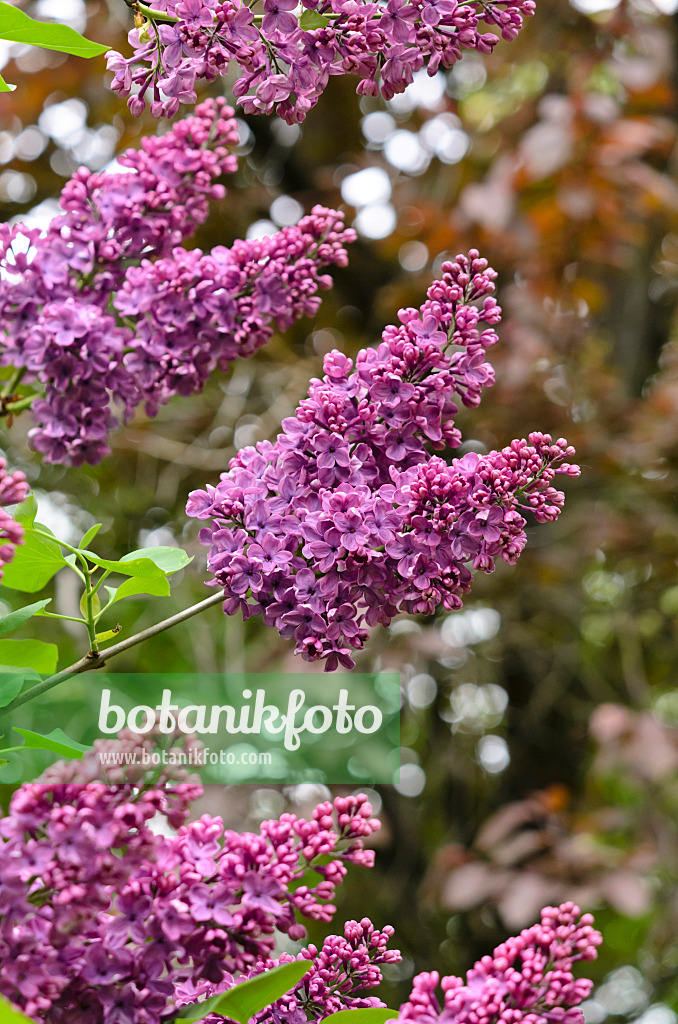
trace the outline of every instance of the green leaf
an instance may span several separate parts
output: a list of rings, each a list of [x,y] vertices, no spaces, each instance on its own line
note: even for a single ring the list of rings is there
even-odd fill
[[[117,561],[102,558],[88,550],[82,550],[87,560],[100,567],[126,576],[145,579],[158,579],[166,574],[149,558],[136,558],[125,561]]]
[[[97,592],[92,597],[92,613],[94,617],[98,616],[101,611],[101,603]],[[88,619],[87,600],[86,593],[83,593],[80,602],[80,610],[83,617],[86,621]]]
[[[10,84],[6,82],[4,78],[0,74],[0,92],[12,92],[16,90],[16,85]]]
[[[179,548],[163,546],[139,549],[122,556],[121,561],[125,562],[142,558],[150,559],[166,574],[171,574],[180,570],[190,563],[194,559],[188,556],[186,552]]]
[[[223,995],[217,1004],[216,1013],[230,1018],[242,1024],[247,1024],[251,1017],[280,998],[296,986],[312,967],[308,961],[296,961],[277,966],[256,977],[235,986]]]
[[[57,542],[38,536],[28,527],[22,545],[18,546],[13,560],[5,567],[2,583],[8,588],[30,593],[40,591],[62,567],[67,564],[60,546]]]
[[[12,631],[29,619],[51,602],[51,598],[40,601],[16,610],[0,618],[0,635],[7,633]]]
[[[26,729],[14,727],[14,731],[18,732],[23,737],[25,742],[22,746],[11,747],[0,750],[0,754],[11,752],[19,752],[25,749],[37,749],[50,751],[70,759],[81,759],[84,753],[92,748],[81,744],[67,736],[60,728],[56,728],[44,736]]]
[[[16,697],[21,690],[26,679],[30,678],[34,681],[39,681],[39,675],[29,668],[23,669],[12,666],[8,666],[0,665],[0,707],[5,707]]]
[[[136,580],[132,578],[126,580],[115,590],[110,605],[125,598],[145,594],[164,597],[170,595],[170,587],[169,582],[165,576],[161,576],[157,578],[145,580]],[[106,588],[111,592],[113,588]]]
[[[105,641],[114,637],[118,635],[121,632],[122,626],[118,624],[115,628],[96,634],[97,641]]]
[[[299,27],[303,30],[311,30],[324,27],[331,21],[330,17],[319,13],[316,11],[306,9],[299,19]]]
[[[175,1019],[182,1024],[195,1024],[200,1021],[209,1014],[214,1012],[214,1009],[221,999],[221,994],[196,1003],[188,1004],[180,1008]]]
[[[7,3],[0,2],[0,38],[10,41],[22,43],[88,58],[105,53],[110,47],[86,39],[69,26],[47,22],[36,21],[19,9]]]
[[[377,1007],[362,1008],[337,1011],[324,1019],[323,1024],[327,1021],[331,1021],[334,1024],[385,1024],[386,1021],[393,1020],[398,1018],[398,1011],[387,1008]]]
[[[24,1015],[20,1010],[15,1007],[3,997],[0,995],[0,1024],[32,1024],[29,1018]]]
[[[34,524],[37,514],[38,509],[37,500],[33,492],[31,492],[24,501],[17,506],[13,516],[14,519],[26,528]]]
[[[78,546],[82,549],[86,548],[91,541],[96,535],[100,529],[103,524],[99,523],[94,525],[86,532]]]
[[[0,664],[12,666],[18,666],[31,668],[42,674],[50,674],[55,671],[58,658],[58,649],[57,645],[33,639],[26,640],[0,639]]]
[[[271,969],[260,975],[235,986],[227,992],[204,1002],[189,1005],[179,1011],[181,1024],[191,1024],[202,1019],[211,1012],[230,1018],[242,1024],[247,1024],[251,1017],[280,998],[296,986],[312,967],[309,961],[294,961]]]

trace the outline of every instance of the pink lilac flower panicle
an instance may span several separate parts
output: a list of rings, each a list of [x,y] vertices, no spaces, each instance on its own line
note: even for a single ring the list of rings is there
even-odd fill
[[[23,381],[45,392],[33,401],[30,412],[37,425],[28,433],[33,447],[50,463],[96,464],[109,453],[108,436],[119,421],[127,423],[140,403],[151,416],[173,396],[199,392],[214,369],[224,370],[236,357],[248,357],[269,340],[275,327],[283,331],[299,317],[316,314],[320,292],[332,286],[326,268],[347,263],[345,245],[356,239],[339,212],[318,206],[296,224],[262,240],[237,241],[229,248],[218,246],[209,254],[179,246],[207,217],[210,200],[220,199],[226,190],[216,179],[237,169],[231,149],[239,140],[232,109],[221,99],[205,101],[163,136],[142,138],[140,150],[129,150],[118,160],[130,173],[77,171],[61,194],[62,213],[52,220],[44,236],[21,225],[0,227],[0,264],[6,275],[0,283],[0,325],[5,335],[0,364],[23,369]]]
[[[485,354],[498,341],[495,329],[502,313],[493,296],[495,274],[476,250],[443,265],[441,278],[433,283],[421,308],[400,310],[399,324],[385,328],[379,346],[361,350],[354,361],[336,350],[325,356],[323,379],[313,379],[294,416],[284,420],[278,438],[239,451],[216,486],[190,493],[186,514],[208,522],[200,532],[201,542],[208,546],[208,568],[225,592],[227,614],[262,615],[307,660],[324,659],[326,670],[355,666],[350,651],[362,648],[372,627],[388,624],[397,613],[424,614],[460,608],[475,571],[492,572],[498,558],[514,564],[526,542],[527,511],[540,523],[558,518],[565,496],[552,485],[557,475],[576,476],[580,470],[567,461],[575,452],[564,439],[537,432],[481,457],[473,452],[448,462],[430,452],[457,448],[462,439],[454,420],[460,402],[474,408],[495,376]]]
[[[498,946],[491,956],[485,956],[468,972],[465,980],[454,976],[440,978],[438,972],[424,973],[415,977],[412,992],[408,1001],[399,1008],[398,1024],[504,1024],[583,1024],[584,1017],[580,1005],[590,994],[593,984],[589,979],[575,978],[572,969],[577,962],[589,962],[595,959],[602,937],[594,928],[592,915],[582,913],[574,903],[568,902],[556,907],[545,907],[541,913],[541,921]],[[436,994],[439,985],[445,998],[441,1007]]]
[[[262,823],[259,833],[238,833],[224,829],[222,819],[206,815],[187,824],[190,805],[202,788],[170,766],[149,784],[135,766],[102,770],[112,756],[142,755],[153,741],[125,734],[119,740],[97,741],[81,763],[55,765],[37,782],[23,785],[13,796],[8,815],[0,823],[0,992],[34,1019],[54,1024],[157,1024],[173,1010],[176,991],[183,986],[231,985],[234,975],[247,975],[273,956],[276,930],[286,932],[294,940],[306,933],[296,916],[328,922],[336,910],[330,902],[350,864],[372,866],[374,853],[365,849],[365,841],[379,825],[363,794],[320,804],[308,821],[289,813]],[[150,826],[158,815],[177,831],[167,837]],[[311,866],[320,879],[316,886],[298,885]]]
[[[151,33],[146,26],[132,30],[128,38],[134,52],[130,59],[110,50],[106,61],[113,74],[112,88],[125,98],[136,116],[149,104],[153,116],[173,117],[181,103],[195,103],[195,81],[225,76],[235,64],[239,73],[232,92],[246,114],[276,113],[290,124],[301,122],[320,97],[332,75],[350,74],[359,77],[357,93],[389,99],[412,83],[414,73],[426,68],[430,77],[456,63],[466,50],[489,54],[501,38],[514,40],[524,20],[535,12],[535,0],[410,0],[390,0],[385,4],[362,0],[305,0],[300,17],[292,0],[264,0],[262,17],[237,0],[158,0],[153,9],[162,13]]]

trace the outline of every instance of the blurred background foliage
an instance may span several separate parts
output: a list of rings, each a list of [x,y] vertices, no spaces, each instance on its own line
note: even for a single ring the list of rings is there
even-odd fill
[[[678,695],[676,683],[678,624],[678,341],[677,0],[538,0],[537,14],[517,39],[483,61],[473,54],[431,80],[423,73],[392,102],[356,97],[352,80],[336,78],[301,128],[262,118],[241,118],[240,168],[195,243],[206,248],[293,222],[316,202],[344,207],[361,235],[315,320],[297,325],[193,399],[176,400],[152,422],[141,417],[113,436],[114,452],[99,468],[45,468],[26,448],[24,416],[1,441],[12,466],[24,468],[40,495],[42,518],[69,541],[95,521],[104,521],[97,551],[115,556],[145,544],[181,544],[198,557],[165,600],[140,599],[120,608],[123,631],[132,632],[203,596],[204,555],[183,510],[188,490],[213,482],[237,448],[273,435],[333,346],[350,353],[375,340],[400,307],[419,304],[442,259],[476,245],[499,272],[499,298],[506,314],[494,359],[498,379],[480,409],[460,413],[466,450],[484,451],[540,428],[575,443],[584,474],[570,482],[562,522],[536,529],[518,565],[479,579],[464,611],[428,620],[403,620],[375,633],[357,668],[399,670],[403,689],[401,784],[373,794],[385,822],[374,872],[349,876],[337,919],[370,913],[376,923],[393,923],[406,959],[389,972],[388,1000],[403,998],[415,970],[460,971],[510,931],[531,923],[541,904],[572,897],[596,913],[606,935],[586,1022],[639,1020],[644,1024],[675,1024],[678,1019]],[[18,91],[0,98],[0,205],[4,218],[43,224],[65,179],[81,163],[98,169],[156,124],[133,120],[106,86],[105,65],[12,45],[0,54]],[[119,670],[300,670],[286,643],[259,623],[228,619],[216,608],[118,660]],[[280,789],[264,786],[211,788],[198,810],[223,814],[231,827],[248,827],[289,807],[308,810],[325,789],[311,784]],[[122,0],[36,0],[29,13],[60,19],[124,52],[131,15]],[[41,620],[41,637],[61,641],[65,666],[83,651],[84,639]],[[79,600],[64,572],[56,580],[57,609],[67,615]],[[22,708],[19,724],[41,728],[46,712]],[[9,765],[3,776],[5,800],[20,771]],[[19,596],[4,590],[1,601],[11,608]]]

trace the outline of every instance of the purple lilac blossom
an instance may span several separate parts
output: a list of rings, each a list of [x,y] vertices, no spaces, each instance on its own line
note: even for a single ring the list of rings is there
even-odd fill
[[[569,901],[557,907],[545,907],[541,913],[541,921],[498,946],[491,956],[485,956],[469,970],[465,979],[453,976],[440,978],[438,972],[423,973],[415,977],[411,995],[398,1014],[398,1024],[533,1024],[583,1024],[584,1014],[579,1004],[589,996],[593,983],[587,979],[575,979],[571,969],[577,961],[589,962],[595,959],[603,937],[593,927],[591,914],[581,914],[579,907]],[[439,985],[443,992],[443,1003],[441,1007],[435,993]]]
[[[96,464],[109,452],[108,435],[121,419],[125,423],[142,402],[150,416],[173,396],[198,392],[214,369],[224,370],[237,356],[249,356],[270,339],[275,326],[282,330],[302,316],[315,314],[320,303],[318,291],[332,286],[322,268],[347,263],[345,245],[356,238],[339,213],[318,206],[298,223],[262,240],[236,241],[231,248],[217,247],[209,255],[178,246],[208,215],[208,200],[223,197],[225,190],[215,179],[236,169],[236,158],[228,151],[238,138],[232,110],[223,100],[208,100],[161,138],[143,138],[140,151],[129,150],[119,161],[133,173],[93,173],[81,168],[62,191],[62,214],[53,219],[44,235],[17,225],[0,227],[0,264],[6,275],[0,283],[0,325],[5,333],[0,364],[24,369],[23,381],[45,391],[30,406],[36,425],[29,434],[33,447],[51,463]]]
[[[471,586],[473,570],[492,572],[497,558],[514,564],[526,542],[524,511],[542,523],[558,518],[565,496],[551,485],[556,475],[578,476],[579,469],[565,461],[575,453],[564,439],[536,432],[484,457],[471,453],[449,461],[430,453],[458,447],[462,438],[454,422],[458,397],[468,407],[478,406],[483,388],[493,383],[493,369],[484,357],[498,339],[494,329],[502,313],[493,297],[495,272],[474,251],[442,265],[442,278],[432,283],[422,308],[399,311],[400,325],[385,328],[380,345],[360,351],[354,362],[336,349],[324,358],[325,377],[311,380],[309,392],[273,443],[266,441],[239,451],[217,485],[190,494],[186,514],[210,522],[200,532],[214,584],[225,588],[225,613],[259,614],[284,637],[296,640],[295,650],[307,660],[324,659],[326,670],[355,667],[350,651],[363,647],[371,627],[388,624],[397,613],[422,614],[458,609]]]
[[[114,73],[112,88],[126,98],[135,116],[143,111],[148,101],[153,116],[174,117],[180,104],[196,102],[195,82],[227,75],[235,62],[239,73],[232,92],[247,114],[275,112],[289,123],[300,123],[319,99],[331,75],[350,74],[359,76],[358,93],[388,98],[404,90],[418,70],[426,67],[430,76],[458,61],[466,49],[489,54],[501,37],[511,41],[518,34],[524,18],[534,14],[535,0],[391,0],[386,4],[357,0],[303,0],[304,11],[298,19],[293,0],[264,0],[263,15],[257,16],[240,0],[157,0],[152,9],[160,13],[151,32],[147,24],[130,32],[128,39],[135,53],[128,60],[115,51],[108,52],[108,68]]]
[[[13,559],[17,546],[23,543],[24,531],[21,525],[5,510],[5,506],[11,506],[22,502],[26,497],[30,488],[24,473],[18,470],[11,473],[7,473],[6,462],[5,458],[0,458],[0,581],[3,575],[2,567],[6,565]]]
[[[381,964],[398,963],[402,959],[399,951],[386,948],[395,931],[390,925],[378,930],[367,917],[359,921],[345,922],[343,936],[331,935],[325,939],[321,948],[311,944],[296,955],[296,960],[309,962],[310,972],[286,995],[252,1018],[255,1024],[304,1024],[308,1021],[319,1020],[339,1010],[385,1006],[381,998],[362,994],[380,985],[382,979]],[[198,986],[190,982],[176,990],[176,1004],[180,1006],[227,991],[233,984],[233,978],[226,978],[217,986],[204,981]],[[295,956],[285,953],[278,958],[259,962],[245,977],[252,977],[281,964],[294,962]],[[227,1019],[212,1012],[204,1018],[207,1024],[222,1024]]]
[[[588,979],[574,979],[573,967],[578,961],[589,962],[595,959],[602,937],[593,927],[593,918],[571,902],[542,909],[540,923],[507,940],[475,964],[464,979],[453,976],[441,977],[437,971],[416,975],[408,1001],[401,1006],[395,1020],[400,1024],[573,1024],[583,1024],[584,1016],[579,1004],[589,996],[593,983]],[[342,981],[361,981],[355,988],[368,989],[380,983],[379,964],[399,961],[399,953],[385,949],[393,930],[388,927],[377,933],[369,919],[346,923],[344,939],[330,935],[319,952],[311,945],[296,958],[313,960],[314,968],[289,995],[255,1017],[257,1024],[303,1024],[308,1020],[319,1020],[342,1008],[353,1008],[383,1005],[377,997],[357,999],[337,996],[336,990],[343,991]],[[187,987],[177,994],[183,1004],[227,989],[228,982],[217,986]],[[212,1013],[205,1018],[206,1024],[222,1024],[224,1018]],[[267,967],[293,959],[285,955],[278,961],[268,961]],[[439,986],[443,994],[442,1007],[435,994]]]
[[[9,815],[0,822],[0,992],[36,1020],[62,1024],[157,1024],[174,1010],[176,993],[233,983],[233,975],[249,976],[271,965],[276,929],[299,941],[306,934],[296,915],[328,922],[336,911],[330,901],[350,864],[372,866],[375,855],[363,843],[379,826],[364,795],[343,797],[318,805],[309,821],[289,813],[262,823],[259,833],[238,833],[224,828],[221,819],[207,815],[186,825],[190,804],[203,789],[172,767],[148,785],[136,767],[102,770],[101,754],[142,752],[154,748],[151,740],[124,733],[119,740],[97,741],[82,763],[55,764],[38,782],[25,784],[12,796]],[[339,1005],[350,1005],[355,989],[369,987],[378,980],[376,964],[394,958],[383,949],[393,930],[375,933],[375,955],[369,963],[364,958],[366,936],[351,947],[361,966]],[[161,835],[149,825],[156,816],[164,818],[177,834]],[[318,975],[328,954],[311,948],[302,956],[313,961]],[[314,886],[297,884],[311,867],[321,880]]]

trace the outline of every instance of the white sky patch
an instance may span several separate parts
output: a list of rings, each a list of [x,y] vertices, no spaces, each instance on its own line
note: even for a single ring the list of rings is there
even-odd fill
[[[34,16],[41,20],[52,20],[68,24],[77,31],[82,32],[85,28],[87,19],[85,3],[81,0],[38,0],[33,9]]]
[[[430,161],[430,155],[422,144],[417,133],[405,130],[398,130],[388,137],[384,146],[384,153],[388,161],[393,167],[410,174],[419,174],[426,170]]]
[[[363,207],[355,218],[354,227],[362,236],[374,239],[380,239],[388,237],[394,231],[397,221],[397,214],[395,208],[389,203],[380,204],[374,203]]]
[[[282,227],[296,224],[303,215],[304,211],[302,206],[298,201],[287,195],[283,195],[276,198],[271,205],[269,212],[273,221],[278,225]]]
[[[440,102],[445,92],[446,84],[446,76],[440,73],[430,78],[425,68],[414,74],[413,81],[405,90],[388,101],[390,109],[398,113],[408,113],[416,108],[435,109]]]
[[[360,207],[387,202],[390,198],[392,190],[389,176],[384,169],[376,167],[370,167],[349,175],[341,182],[341,194],[344,201],[355,207]]]
[[[495,735],[488,735],[481,738],[478,742],[476,750],[478,759],[483,768],[490,774],[499,774],[507,768],[510,762],[510,756],[506,742],[503,738]]]
[[[254,222],[248,227],[246,235],[246,240],[253,240],[271,236],[277,232],[275,224],[269,220],[262,219]]]
[[[84,138],[87,118],[87,107],[84,102],[76,98],[71,98],[60,103],[53,104],[43,110],[38,119],[39,127],[45,134],[51,136],[60,146],[75,146]]]
[[[619,5],[619,0],[570,0],[571,5],[576,9],[583,13],[592,14],[614,9]]]

